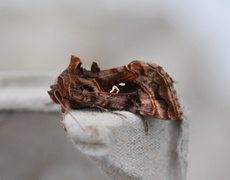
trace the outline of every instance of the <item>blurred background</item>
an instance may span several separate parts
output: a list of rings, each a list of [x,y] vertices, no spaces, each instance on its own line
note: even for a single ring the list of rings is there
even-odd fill
[[[229,139],[230,135],[230,79],[230,2],[222,0],[218,1],[212,0],[175,1],[165,0],[145,0],[141,1],[133,0],[100,0],[96,1],[82,0],[42,0],[38,1],[20,0],[0,0],[0,72],[24,72],[33,73],[60,72],[67,67],[71,54],[79,56],[83,62],[83,67],[89,67],[94,60],[103,69],[120,66],[137,59],[156,63],[162,66],[173,78],[176,82],[175,87],[189,117],[191,121],[190,130],[188,180],[203,180],[230,179],[230,143]],[[50,121],[40,121],[42,114],[32,115],[6,113],[0,112],[0,175],[0,179],[39,179],[54,179],[64,174],[75,174],[75,168],[85,169],[86,166],[89,171],[96,174],[102,179],[108,179],[97,167],[77,153],[65,139],[65,135],[56,119],[60,119],[59,115],[53,115],[49,117]],[[25,141],[17,141],[23,137],[32,144],[20,143]],[[43,152],[43,159],[49,159],[49,163],[43,161],[38,152]],[[36,140],[41,142],[41,137],[45,143],[37,145]],[[56,171],[56,176],[49,173]],[[58,135],[53,137],[54,132]],[[74,159],[75,153],[78,158]]]

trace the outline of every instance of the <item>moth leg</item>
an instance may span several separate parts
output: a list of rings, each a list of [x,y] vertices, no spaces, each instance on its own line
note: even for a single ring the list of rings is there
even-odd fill
[[[66,133],[67,131],[67,130],[63,122],[65,116],[68,112],[69,107],[67,103],[65,103],[65,101],[58,99],[57,100],[61,106],[61,113],[62,119],[60,121],[61,125],[62,123],[62,128],[63,128]]]
[[[62,110],[62,118],[61,124],[62,122],[64,131],[66,131],[66,127],[65,127],[63,122],[62,121],[63,121],[66,114],[69,114],[79,126],[84,132],[84,129],[82,125],[80,123],[74,116],[74,114],[73,116],[71,112],[70,114],[69,107],[69,102],[67,100],[63,99],[59,99],[57,95],[55,94],[54,94],[57,99],[57,100],[61,106]]]
[[[148,120],[147,119],[143,117],[143,121],[146,134],[147,137],[149,134],[149,127]]]
[[[106,112],[110,112],[110,113],[118,115],[126,118],[126,116],[122,115],[124,114],[118,113],[113,111],[100,106],[93,104],[92,107],[95,107],[102,110]]]

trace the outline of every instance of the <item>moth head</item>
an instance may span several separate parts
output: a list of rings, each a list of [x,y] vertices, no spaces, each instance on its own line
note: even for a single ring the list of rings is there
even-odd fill
[[[56,86],[57,85],[52,85],[50,86],[51,90],[49,91],[48,92],[48,93],[51,99],[56,103],[60,104],[59,101],[60,103],[61,95]]]

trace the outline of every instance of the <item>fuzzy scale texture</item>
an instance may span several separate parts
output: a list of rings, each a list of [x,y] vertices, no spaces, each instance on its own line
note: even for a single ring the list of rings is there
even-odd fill
[[[83,153],[95,160],[100,167],[113,179],[120,179],[124,180],[135,179],[151,180],[155,179],[160,180],[186,180],[186,175],[187,163],[186,159],[188,142],[188,124],[187,119],[180,121],[172,121],[152,119],[148,119],[150,127],[148,137],[146,135],[142,120],[140,117],[132,113],[121,111],[116,111],[118,112],[125,116],[125,117],[110,113],[100,112],[93,110],[73,110],[69,112],[76,118],[76,120],[67,114],[64,119],[63,123],[67,130],[68,135],[75,147]],[[75,121],[77,120],[84,128],[83,131]]]

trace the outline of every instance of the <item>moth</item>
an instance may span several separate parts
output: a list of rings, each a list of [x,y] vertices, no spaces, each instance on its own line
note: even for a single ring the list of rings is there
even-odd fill
[[[124,66],[119,67],[106,70],[100,70],[99,66],[94,62],[93,62],[90,70],[87,70],[81,66],[82,64],[81,60],[75,56],[71,56],[71,60],[69,65],[57,78],[56,82],[50,86],[51,90],[48,93],[54,102],[62,105],[62,111],[65,112],[67,107],[75,109],[94,107],[113,110],[125,110],[139,115],[143,117],[148,116],[163,120],[179,120],[182,115],[176,92],[173,86],[173,80],[161,67],[155,64],[136,60]],[[148,125],[146,121],[145,126],[148,132]]]

